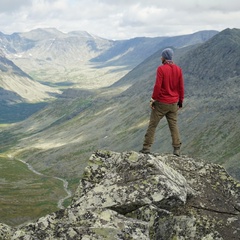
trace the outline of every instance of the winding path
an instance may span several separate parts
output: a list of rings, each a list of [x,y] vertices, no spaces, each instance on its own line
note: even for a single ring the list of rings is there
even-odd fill
[[[58,201],[58,208],[62,209],[64,208],[63,203],[64,201],[72,196],[72,192],[68,189],[68,183],[65,179],[57,177],[51,177],[58,180],[62,182],[63,183],[63,187],[65,191],[67,194],[67,196],[63,198]],[[23,163],[27,166],[29,170],[38,175],[47,177],[49,178],[50,176],[45,175],[37,171],[28,163],[20,159],[17,159],[12,156],[13,155],[8,155],[9,158],[12,159],[19,161]]]
[[[54,177],[54,178],[59,180],[63,182],[63,186],[65,191],[67,194],[67,196],[63,198],[58,201],[58,208],[62,209],[64,208],[63,203],[64,201],[72,196],[72,192],[68,189],[68,182],[64,179],[58,177]]]

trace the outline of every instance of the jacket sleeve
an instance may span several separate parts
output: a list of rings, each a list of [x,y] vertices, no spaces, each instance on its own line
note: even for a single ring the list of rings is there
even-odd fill
[[[155,100],[158,99],[158,95],[161,89],[163,78],[163,74],[161,68],[158,68],[156,74],[156,79],[155,84],[153,89],[152,98],[153,99]]]
[[[184,80],[181,68],[180,70],[180,74],[179,85],[179,102],[183,102],[184,98]]]

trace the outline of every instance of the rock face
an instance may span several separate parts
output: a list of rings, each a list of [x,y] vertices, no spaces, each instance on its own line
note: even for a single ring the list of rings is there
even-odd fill
[[[34,222],[17,228],[13,228],[0,223],[0,239],[50,239],[83,239],[87,240],[104,239],[115,240],[113,239],[125,240],[136,239],[147,240],[151,239],[158,240],[181,240],[185,239],[194,240],[202,239],[209,240],[225,239],[230,240],[239,239],[240,233],[240,184],[232,179],[220,165],[207,164],[202,161],[197,161],[186,156],[178,157],[168,154],[144,154],[133,152],[127,152],[119,153],[107,151],[97,151],[92,156],[81,180],[72,203],[69,207],[41,218]]]

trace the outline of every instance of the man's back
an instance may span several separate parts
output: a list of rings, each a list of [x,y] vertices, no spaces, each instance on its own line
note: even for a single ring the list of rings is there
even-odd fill
[[[181,68],[175,64],[171,63],[166,63],[158,67],[157,72],[156,82],[155,84],[153,93],[152,98],[160,102],[167,103],[172,104],[170,103],[175,103],[179,101],[183,101],[184,95],[184,86],[182,72]]]

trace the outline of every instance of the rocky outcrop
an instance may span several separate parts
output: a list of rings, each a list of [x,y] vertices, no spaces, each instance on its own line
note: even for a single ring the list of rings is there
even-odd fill
[[[5,239],[80,239],[91,239],[128,240],[132,239],[177,240],[183,239],[196,240],[239,239],[240,233],[240,184],[232,179],[220,165],[209,164],[195,160],[186,156],[178,157],[168,154],[144,154],[133,152],[127,152],[119,153],[107,151],[96,151],[91,157],[74,197],[72,204],[67,208],[41,218],[36,221],[17,228],[13,228],[4,224],[0,224],[0,238]]]

